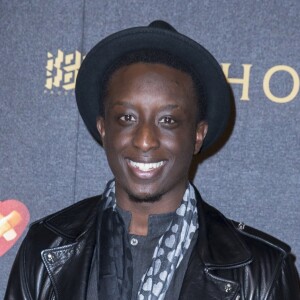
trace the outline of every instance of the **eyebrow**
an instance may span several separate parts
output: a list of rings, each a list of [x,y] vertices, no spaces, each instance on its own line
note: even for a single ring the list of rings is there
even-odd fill
[[[112,107],[119,106],[124,106],[130,108],[134,107],[133,106],[131,103],[127,102],[116,102],[112,104]]]

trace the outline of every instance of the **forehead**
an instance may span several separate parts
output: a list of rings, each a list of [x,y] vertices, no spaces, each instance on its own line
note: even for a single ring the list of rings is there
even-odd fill
[[[141,92],[154,92],[153,89],[158,93],[164,93],[184,95],[189,98],[194,96],[193,89],[193,82],[191,76],[184,72],[160,63],[135,63],[121,67],[112,74],[108,84],[108,98],[112,98],[110,97],[124,92],[136,93]]]

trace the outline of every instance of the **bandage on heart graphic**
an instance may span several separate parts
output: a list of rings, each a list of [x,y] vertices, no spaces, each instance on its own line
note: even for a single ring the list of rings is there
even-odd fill
[[[26,206],[20,201],[13,199],[7,199],[9,200],[0,201],[0,256],[4,255],[16,242],[22,235],[28,224],[30,219],[30,215],[28,210]]]

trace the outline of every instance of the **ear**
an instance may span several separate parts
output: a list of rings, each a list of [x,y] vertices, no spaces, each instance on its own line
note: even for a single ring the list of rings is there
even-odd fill
[[[98,116],[96,121],[97,129],[101,137],[101,139],[103,147],[105,146],[105,122],[103,117],[102,116]]]
[[[194,154],[197,154],[200,150],[203,143],[203,142],[208,130],[208,125],[206,121],[202,121],[197,124],[196,132],[195,145],[194,150]]]

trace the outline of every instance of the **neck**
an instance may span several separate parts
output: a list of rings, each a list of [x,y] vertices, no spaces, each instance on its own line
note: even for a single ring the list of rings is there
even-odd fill
[[[129,227],[129,233],[139,235],[146,236],[148,233],[148,220],[150,215],[164,214],[174,212],[179,206],[182,200],[185,189],[178,194],[177,192],[177,197],[171,197],[165,198],[164,196],[159,200],[155,202],[137,202],[133,201],[128,197],[119,197],[118,193],[116,193],[116,197],[117,205],[122,209],[131,213],[131,219]]]
[[[148,221],[149,215],[170,213],[175,211],[179,206],[183,198],[183,196],[188,186],[188,181],[186,177],[184,177],[179,180],[174,185],[170,187],[166,186],[166,189],[161,191],[160,197],[154,201],[146,201],[150,198],[145,198],[145,201],[141,200],[145,195],[139,191],[146,191],[141,187],[136,188],[132,190],[138,191],[134,199],[126,188],[116,180],[115,183],[115,192],[116,202],[119,207],[124,210],[130,212],[132,216],[131,221],[129,228],[129,232],[133,234],[147,235],[148,231]],[[155,193],[149,193],[149,197],[150,196]]]

